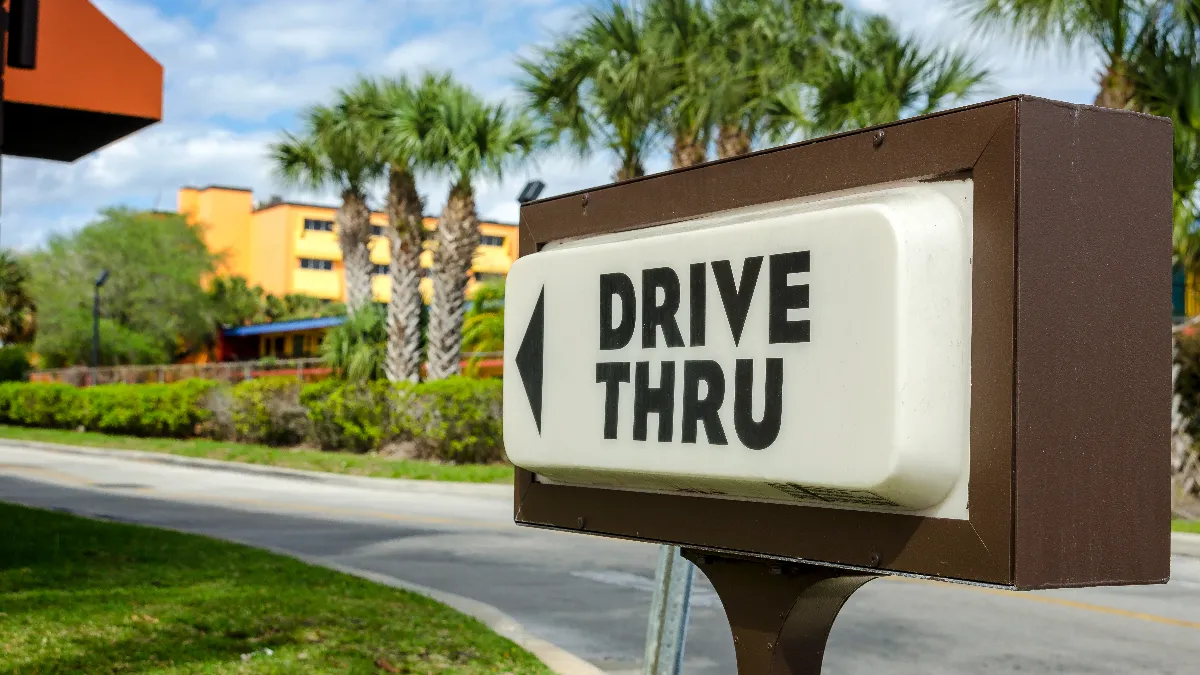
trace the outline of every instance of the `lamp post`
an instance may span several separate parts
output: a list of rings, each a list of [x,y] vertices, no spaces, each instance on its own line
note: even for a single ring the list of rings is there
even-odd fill
[[[103,270],[94,282],[93,326],[92,375],[92,384],[95,385],[97,379],[99,360],[99,346],[100,342],[99,333],[99,326],[100,288],[105,284],[109,277],[109,270]]]
[[[536,200],[544,189],[546,184],[542,181],[536,179],[529,182],[525,185],[517,199],[520,204],[524,204]]]

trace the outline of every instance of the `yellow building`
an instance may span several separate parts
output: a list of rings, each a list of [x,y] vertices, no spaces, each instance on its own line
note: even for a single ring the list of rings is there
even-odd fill
[[[178,193],[178,211],[200,226],[209,249],[223,257],[217,271],[223,275],[239,275],[273,295],[300,293],[330,300],[345,301],[345,293],[341,251],[334,232],[335,208],[274,200],[255,206],[251,190],[209,185],[203,188],[185,187]],[[473,282],[502,279],[517,256],[517,226],[483,221],[480,226],[483,240],[473,263]],[[390,298],[390,284],[386,273],[391,252],[383,228],[387,226],[386,213],[372,212],[371,221],[376,235],[371,242],[371,260],[376,265],[373,285],[375,300],[385,302]],[[428,300],[432,291],[430,278],[422,280],[422,292]],[[427,271],[431,264],[431,251],[422,255],[422,265]],[[433,230],[437,220],[426,216],[426,227]]]

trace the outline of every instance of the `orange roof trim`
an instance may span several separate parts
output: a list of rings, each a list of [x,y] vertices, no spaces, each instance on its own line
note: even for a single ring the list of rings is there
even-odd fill
[[[4,79],[3,153],[70,162],[162,119],[163,67],[87,0],[55,0],[41,3],[37,50],[37,66],[34,70],[6,69]]]

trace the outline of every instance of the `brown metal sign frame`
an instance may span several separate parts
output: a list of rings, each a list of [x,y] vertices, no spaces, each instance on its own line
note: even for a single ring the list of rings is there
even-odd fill
[[[722,554],[831,565],[853,570],[921,575],[1022,589],[1165,582],[1169,573],[1169,418],[1170,411],[1171,127],[1163,118],[1024,97],[1012,97],[934,115],[805,142],[526,204],[520,209],[520,256],[532,254],[548,242],[679,222],[719,211],[899,181],[974,178],[970,439],[969,521],[831,508],[545,484],[518,468],[515,487],[515,519],[518,524],[664,543]]]

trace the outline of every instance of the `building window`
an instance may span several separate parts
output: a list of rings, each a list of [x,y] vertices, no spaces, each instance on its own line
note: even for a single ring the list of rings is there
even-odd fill
[[[486,235],[481,236],[481,245],[486,246],[493,246],[500,247],[504,246],[505,238],[500,236]]]
[[[299,258],[299,265],[301,269],[305,269],[329,271],[333,269],[333,260],[305,258]]]
[[[373,274],[378,275],[389,275],[389,264],[375,264],[374,267]]]
[[[384,227],[377,225],[372,225],[371,227],[372,231],[372,235],[377,237],[384,236]]]
[[[333,232],[333,221],[316,219],[306,219],[304,221],[304,229],[308,231],[318,231]]]

